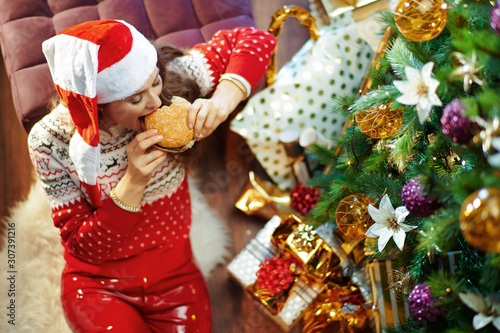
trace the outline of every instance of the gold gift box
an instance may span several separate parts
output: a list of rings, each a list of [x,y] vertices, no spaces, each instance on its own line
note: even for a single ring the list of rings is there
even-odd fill
[[[305,272],[306,276],[315,282],[322,283],[329,277],[342,274],[341,259],[336,255],[328,244],[312,230],[312,228],[304,224],[300,219],[291,214],[288,218],[284,219],[276,229],[272,236],[272,243],[283,250],[294,258],[299,261],[299,265]]]

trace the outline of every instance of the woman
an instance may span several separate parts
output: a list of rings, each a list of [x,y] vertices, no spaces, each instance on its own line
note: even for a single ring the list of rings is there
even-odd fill
[[[164,47],[160,58],[153,45],[132,26],[122,21],[104,20],[83,23],[68,29],[43,43],[43,47],[61,102],[30,131],[29,140],[31,159],[49,197],[55,226],[59,228],[66,262],[62,277],[61,301],[69,326],[76,332],[211,332],[211,308],[206,285],[193,259],[189,239],[191,212],[185,164],[177,156],[151,148],[163,139],[153,129],[142,133],[139,119],[157,109],[174,95],[182,95],[193,101],[187,120],[199,140],[210,135],[251,91],[263,76],[276,40],[269,34],[250,27],[218,32],[210,42],[197,45],[185,55]],[[211,97],[202,100],[198,95]]]

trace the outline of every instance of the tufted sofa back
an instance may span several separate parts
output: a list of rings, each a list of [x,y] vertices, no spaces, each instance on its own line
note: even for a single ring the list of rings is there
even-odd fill
[[[250,0],[73,0],[0,0],[0,43],[7,74],[10,79],[15,109],[19,119],[27,131],[48,112],[47,103],[56,93],[41,46],[42,42],[69,27],[85,21],[103,19],[122,19],[133,25],[151,41],[159,43],[169,43],[182,48],[189,48],[195,44],[209,40],[215,32],[221,29],[229,29],[239,26],[255,26],[252,8]]]

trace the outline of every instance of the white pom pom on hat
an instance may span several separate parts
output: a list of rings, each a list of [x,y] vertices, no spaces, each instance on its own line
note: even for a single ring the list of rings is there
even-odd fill
[[[99,126],[97,105],[120,100],[132,95],[143,86],[157,66],[157,53],[155,47],[139,32],[131,24],[118,20],[99,20],[81,23],[65,30],[43,42],[42,46],[56,89],[62,100],[66,104],[77,129],[70,142],[69,155],[74,163],[80,179],[86,190],[91,204],[95,207],[101,206],[101,195],[97,182],[100,163],[100,145]]]

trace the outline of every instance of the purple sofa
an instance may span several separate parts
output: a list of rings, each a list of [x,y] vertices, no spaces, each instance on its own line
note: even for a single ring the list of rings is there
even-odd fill
[[[14,104],[19,120],[27,131],[48,112],[47,103],[56,94],[41,47],[42,42],[64,29],[85,21],[101,19],[121,19],[129,22],[153,42],[168,43],[181,47],[190,47],[197,43],[208,40],[217,30],[233,28],[239,26],[255,26],[252,8],[250,0],[66,0],[0,0],[0,44],[8,76],[11,82]]]

